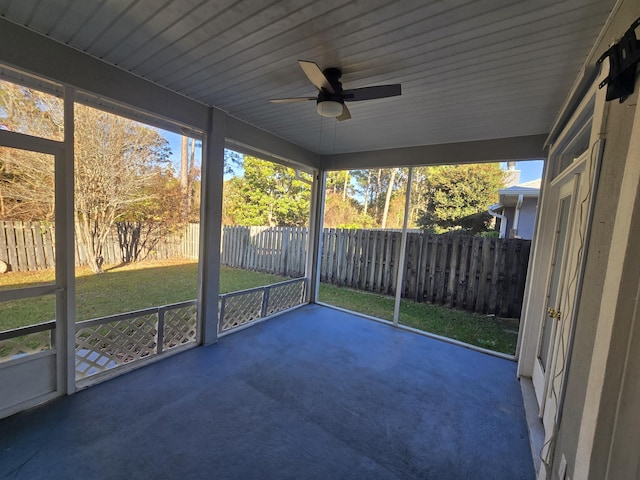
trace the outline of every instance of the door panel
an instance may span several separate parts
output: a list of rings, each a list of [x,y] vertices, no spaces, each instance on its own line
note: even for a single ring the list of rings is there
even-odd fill
[[[550,268],[548,276],[544,310],[538,340],[537,355],[532,377],[534,388],[540,409],[540,414],[544,413],[546,388],[548,384],[548,369],[553,355],[552,346],[554,342],[559,322],[555,312],[559,311],[557,305],[559,301],[564,260],[571,214],[573,180],[553,189],[551,198],[555,206],[554,225],[553,229],[554,235]]]
[[[561,315],[559,307],[559,298],[560,280],[567,233],[569,221],[569,216],[572,199],[570,195],[561,199],[558,218],[558,224],[556,228],[556,232],[555,249],[553,258],[552,269],[549,291],[547,297],[547,302],[546,309],[547,315],[543,323],[543,327],[541,339],[538,352],[538,359],[544,372],[549,364],[550,348],[557,324]]]
[[[0,412],[5,411],[10,414],[13,408],[26,402],[43,397],[56,391],[57,387],[56,376],[56,358],[55,351],[51,350],[13,360],[10,364],[0,364],[0,377],[3,387],[3,393],[0,397]]]
[[[570,337],[577,282],[580,266],[580,258],[583,251],[586,225],[586,209],[582,207],[590,187],[590,178],[585,172],[589,154],[584,154],[562,175],[549,185],[550,192],[549,197],[555,216],[551,224],[554,238],[547,278],[547,287],[542,320],[540,324],[536,361],[534,365],[532,378],[536,395],[540,408],[539,412],[545,432],[544,446],[541,453],[543,459],[549,456],[548,447],[552,441],[559,412],[559,404],[563,394],[566,371],[567,353],[570,349]]]
[[[58,393],[58,352],[56,348],[57,312],[62,290],[56,276],[56,257],[60,246],[53,236],[56,223],[56,166],[62,151],[54,146],[48,151],[41,140],[3,132],[0,150],[0,257],[0,266],[5,273],[0,274],[0,380],[4,393],[0,401],[0,418],[45,400]]]

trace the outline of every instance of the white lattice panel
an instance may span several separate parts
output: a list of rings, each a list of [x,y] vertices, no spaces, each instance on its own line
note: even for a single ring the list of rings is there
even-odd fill
[[[304,279],[299,282],[294,282],[281,285],[270,286],[269,300],[266,311],[266,315],[271,315],[296,306],[302,303],[304,288]]]
[[[197,323],[197,305],[191,305],[167,310],[164,315],[164,329],[163,348],[167,349],[187,343],[196,341]]]
[[[36,332],[21,336],[0,341],[0,363],[26,355],[38,353],[38,352],[51,349],[51,330]]]
[[[156,353],[157,339],[157,327],[158,317],[157,313],[148,314],[81,328],[76,332],[76,377],[80,379],[109,369],[117,366],[147,357]]]
[[[306,279],[294,280],[259,288],[220,296],[219,310],[221,314],[219,321],[219,332],[226,332],[247,324],[264,317],[289,309],[303,303]]]
[[[219,332],[223,332],[246,324],[257,319],[261,318],[263,293],[264,291],[261,289],[256,291],[250,291],[237,295],[226,297],[224,304],[224,312],[220,322]]]

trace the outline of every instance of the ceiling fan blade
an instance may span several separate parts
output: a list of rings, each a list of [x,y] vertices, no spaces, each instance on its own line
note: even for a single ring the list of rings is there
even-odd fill
[[[392,84],[390,85],[374,86],[345,90],[343,93],[344,100],[349,101],[358,101],[376,99],[397,96],[401,95],[401,84]]]
[[[331,93],[335,93],[334,89],[329,82],[322,71],[319,67],[315,62],[306,61],[302,60],[297,60],[300,66],[310,81],[317,89],[321,91],[323,89]]]
[[[294,98],[288,98],[270,99],[269,101],[272,103],[293,103],[311,101],[315,101],[318,99],[315,97],[298,97]]]
[[[338,121],[342,121],[347,120],[352,118],[350,112],[347,107],[347,106],[343,104],[343,110],[341,115],[337,117],[336,117]]]

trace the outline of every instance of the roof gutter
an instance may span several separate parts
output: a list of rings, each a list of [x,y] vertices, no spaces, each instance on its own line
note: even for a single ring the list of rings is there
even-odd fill
[[[514,223],[513,221],[512,231],[517,235],[519,224],[521,210],[524,198],[524,197],[521,193],[518,198],[518,199],[515,210]],[[521,238],[519,237],[515,236],[517,237],[515,238]]]
[[[505,238],[507,223],[507,219],[505,215],[496,211],[504,207],[501,203],[497,203],[492,205],[488,207],[488,213],[494,217],[501,219],[500,226],[500,234],[499,238]]]

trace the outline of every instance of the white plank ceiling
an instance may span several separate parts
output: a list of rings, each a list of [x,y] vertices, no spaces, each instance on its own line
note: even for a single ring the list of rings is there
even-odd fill
[[[243,0],[0,0],[0,16],[198,101],[221,108],[236,117],[318,153],[338,153],[508,137],[547,133],[615,1],[611,0]],[[345,89],[391,83],[402,83],[403,96],[349,104],[353,119],[341,122],[318,116],[313,102],[279,105],[268,103],[269,98],[315,95],[316,91],[299,68],[296,59],[314,60],[322,67],[341,67]]]

